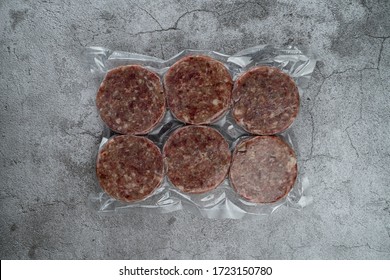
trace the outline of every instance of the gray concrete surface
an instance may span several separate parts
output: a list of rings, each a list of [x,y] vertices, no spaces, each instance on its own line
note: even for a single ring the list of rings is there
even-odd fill
[[[183,1],[176,0],[140,2],[128,1],[85,1],[55,0],[21,1],[1,0],[0,5],[0,145],[1,149],[0,170],[0,258],[5,259],[236,259],[390,259],[390,2],[369,0],[329,1],[310,0],[294,1]],[[300,160],[301,171],[309,178],[314,203],[302,211],[281,208],[271,216],[245,220],[209,220],[184,212],[156,215],[135,211],[115,216],[98,215],[86,207],[86,198],[94,187],[94,157],[102,130],[94,105],[95,90],[90,75],[82,62],[81,50],[84,46],[95,45],[167,58],[186,48],[203,48],[232,53],[247,47],[265,43],[280,45],[297,44],[307,46],[316,51],[321,60],[314,73],[295,131],[303,154]]]

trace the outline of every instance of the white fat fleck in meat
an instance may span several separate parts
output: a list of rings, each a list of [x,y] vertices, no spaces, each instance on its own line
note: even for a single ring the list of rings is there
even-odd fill
[[[241,145],[236,149],[240,152],[246,152],[247,148],[246,150],[246,146],[247,145],[243,144]]]
[[[249,153],[249,159],[254,159],[258,156],[256,154],[252,152],[253,153]]]
[[[212,102],[213,105],[217,106],[221,101],[217,99],[214,99]]]
[[[288,162],[287,165],[288,170],[290,170],[294,168],[296,164],[296,158],[294,157],[290,157]]]
[[[235,110],[235,114],[238,115],[243,115],[244,111],[240,109],[236,109],[238,110]]]

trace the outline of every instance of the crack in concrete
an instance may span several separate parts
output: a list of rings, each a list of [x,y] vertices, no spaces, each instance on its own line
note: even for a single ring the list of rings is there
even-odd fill
[[[149,34],[163,32],[171,31],[175,31],[182,30],[177,28],[171,27],[170,28],[160,29],[146,31],[142,31],[135,33],[131,34],[131,36],[135,36],[133,37],[144,34]]]
[[[357,149],[354,145],[351,138],[349,133],[347,129],[345,129],[345,131],[352,147],[354,150],[358,158],[360,157],[359,153]]]
[[[332,160],[334,160],[340,162],[342,161],[341,158],[337,157],[334,157],[330,155],[326,154],[317,154],[315,155],[303,160],[302,161],[306,163],[306,162],[317,159],[322,158],[326,158]]]
[[[179,29],[178,26],[179,22],[186,16],[193,13],[198,12],[216,13],[216,12],[210,10],[202,9],[195,9],[186,12],[179,16],[175,22],[172,26],[167,28],[163,28],[161,24],[148,12],[145,9],[144,11],[150,15],[158,24],[160,27],[160,29],[150,30],[146,31],[142,31],[135,33],[131,34],[131,36],[136,36],[144,34],[150,34],[158,32],[177,31],[181,31],[180,27]],[[143,10],[142,8],[139,9]]]
[[[160,23],[150,12],[136,4],[135,5],[136,7],[143,11],[147,14],[158,24],[161,29],[164,29]]]
[[[377,68],[379,72],[380,70],[380,66],[382,54],[385,40],[390,37],[386,37],[388,38],[383,38],[381,43],[381,47],[380,48],[378,57],[377,62]]]
[[[327,78],[322,73],[319,67],[320,66],[316,66],[320,74],[323,78],[323,80],[316,95],[314,96],[313,100],[313,104],[310,110],[309,109],[309,113],[311,121],[311,144],[309,156],[306,160],[302,160],[305,162],[309,160],[313,157],[314,144],[315,134],[315,127],[313,113],[314,108],[316,104],[316,100],[317,96],[321,93],[322,87],[325,82],[325,81]]]
[[[311,246],[309,245],[302,245],[294,247],[289,244],[286,244],[290,249],[292,251],[291,253],[291,257],[293,260],[294,256],[298,250],[306,248],[311,248]]]
[[[376,36],[368,34],[365,34],[366,36],[377,39],[386,39],[390,38],[390,36]]]
[[[320,70],[319,68],[318,68],[322,77],[323,77],[323,80],[316,95],[314,96],[313,101],[312,111],[315,106],[316,100],[320,93],[321,93],[323,85],[324,85],[325,81],[329,79],[335,75],[337,75],[345,73],[349,71],[355,71],[359,72],[365,70],[366,68],[359,69],[355,69],[351,67],[341,71],[332,71],[332,73],[327,76],[323,75]]]
[[[341,248],[347,250],[362,248],[366,247],[367,248],[369,249],[377,252],[390,254],[390,251],[385,251],[376,249],[372,247],[371,246],[369,243],[367,243],[363,245],[350,245],[352,246],[346,245],[330,245],[333,247],[337,248]]]
[[[98,135],[97,135],[89,131],[85,130],[84,130],[81,132],[76,134],[81,135],[88,135],[94,138],[100,138],[101,136],[101,135],[100,131]],[[70,135],[72,134],[70,134],[66,132],[65,132],[66,134]],[[76,136],[75,134],[74,136]]]
[[[17,60],[20,61],[20,57],[16,54],[16,48],[13,48],[13,53]]]
[[[78,43],[79,43],[81,47],[85,48],[87,45],[88,44],[82,44],[81,40],[80,39],[76,34],[74,37]]]
[[[163,46],[162,43],[160,43],[160,47],[162,58],[163,59],[165,60],[165,55],[163,50]]]
[[[320,93],[321,93],[323,85],[324,85],[325,81],[335,74],[333,73],[331,74],[327,77],[324,76],[321,72],[319,68],[318,69],[320,73],[323,78],[323,80],[316,95],[314,96],[313,100],[313,104],[310,110],[309,109],[309,113],[311,120],[311,124],[312,128],[311,133],[311,145],[309,157],[305,160],[309,160],[313,156],[314,146],[315,132],[315,128],[313,112],[314,108],[316,105],[316,100]]]
[[[213,14],[217,12],[205,9],[193,9],[195,10],[191,10],[184,13],[180,16],[179,17],[176,21],[173,26],[173,28],[177,29],[178,24],[181,19],[188,15],[196,12],[200,12],[213,13]]]
[[[377,39],[381,39],[382,40],[380,44],[380,48],[377,60],[377,64],[376,67],[370,68],[363,68],[362,71],[368,69],[373,69],[378,70],[379,76],[381,79],[380,63],[381,65],[382,54],[385,41],[389,38],[390,38],[390,36],[375,36],[368,34],[364,34],[367,36],[371,38]]]
[[[358,158],[360,157],[358,150],[353,143],[353,142],[348,130],[354,126],[356,125],[356,123],[363,119],[363,91],[362,84],[363,78],[362,71],[360,71],[360,87],[359,85],[360,91],[360,95],[361,95],[360,99],[359,110],[359,118],[357,119],[351,124],[344,129],[344,133],[345,131],[346,133],[351,145],[355,152]]]
[[[316,133],[315,128],[315,124],[313,112],[316,105],[317,98],[320,94],[325,81],[336,75],[342,74],[350,71],[354,71],[360,73],[360,81],[364,80],[363,79],[362,72],[365,70],[370,70],[374,69],[379,70],[378,68],[374,68],[366,67],[360,69],[356,69],[351,67],[341,71],[334,71],[326,77],[318,67],[320,75],[324,78],[320,85],[319,90],[313,98],[313,104],[309,112],[311,120],[311,127],[312,125],[311,134],[311,143],[310,152],[308,158],[304,159],[303,162],[307,162],[313,158],[314,148],[314,142]],[[352,123],[351,125],[347,126],[344,130],[348,137],[352,147],[355,151],[358,158],[361,157],[357,149],[354,145],[350,136],[348,130],[353,126],[359,121],[363,119],[363,96],[360,100],[359,114],[359,118]],[[360,82],[360,87],[361,95],[363,95],[362,85]]]

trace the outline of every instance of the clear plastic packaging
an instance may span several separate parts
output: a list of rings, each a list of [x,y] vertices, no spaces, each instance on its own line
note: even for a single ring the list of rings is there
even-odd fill
[[[298,166],[298,175],[295,184],[286,197],[274,203],[260,204],[249,202],[238,195],[231,186],[228,177],[215,189],[209,192],[201,194],[192,194],[182,193],[170,183],[166,176],[161,185],[152,195],[139,202],[127,203],[116,200],[107,195],[97,183],[94,192],[90,194],[88,200],[90,207],[100,212],[108,212],[127,211],[133,208],[138,208],[165,213],[185,209],[208,218],[226,218],[237,219],[252,215],[269,215],[282,205],[296,209],[300,209],[311,203],[311,198],[304,195],[304,190],[309,186],[309,179],[300,175]],[[264,65],[277,67],[292,77],[297,84],[302,100],[302,93],[307,86],[316,63],[314,55],[307,51],[291,46],[279,48],[268,45],[262,45],[243,50],[233,55],[228,55],[212,51],[196,50],[185,50],[167,60],[138,54],[119,51],[114,51],[100,47],[88,47],[85,51],[86,62],[95,78],[95,89],[97,90],[101,81],[109,70],[119,66],[133,64],[141,65],[157,73],[162,79],[169,67],[184,56],[198,54],[206,55],[223,63],[231,74],[234,81],[242,73],[255,66]],[[235,123],[230,110],[210,126],[218,130],[227,139],[231,152],[242,139],[252,136]],[[178,128],[185,125],[173,117],[168,108],[164,117],[157,127],[145,136],[156,144],[161,150],[170,134]],[[294,124],[279,135],[283,139],[293,148],[298,159],[300,158],[300,150],[294,134]],[[115,133],[105,126],[101,143],[100,149]]]

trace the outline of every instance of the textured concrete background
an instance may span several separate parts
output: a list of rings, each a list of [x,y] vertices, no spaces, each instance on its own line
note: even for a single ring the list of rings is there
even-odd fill
[[[234,259],[238,258],[277,259],[390,259],[390,0],[321,1],[317,0],[289,1],[183,1],[176,0],[140,2],[128,1],[82,1],[56,0],[20,1],[0,0],[0,145],[1,149],[0,186],[0,258],[5,259],[82,259],[86,258],[133,259]],[[183,212],[155,215],[135,211],[117,216],[101,216],[86,208],[86,198],[94,187],[94,157],[102,130],[94,105],[95,90],[89,73],[82,63],[81,51],[84,46],[95,45],[167,58],[186,48],[203,48],[232,53],[244,48],[265,43],[280,45],[297,44],[308,46],[317,52],[322,61],[318,63],[295,130],[302,151],[301,168],[310,181],[314,204],[300,212],[282,208],[269,217],[247,220],[208,220]]]

